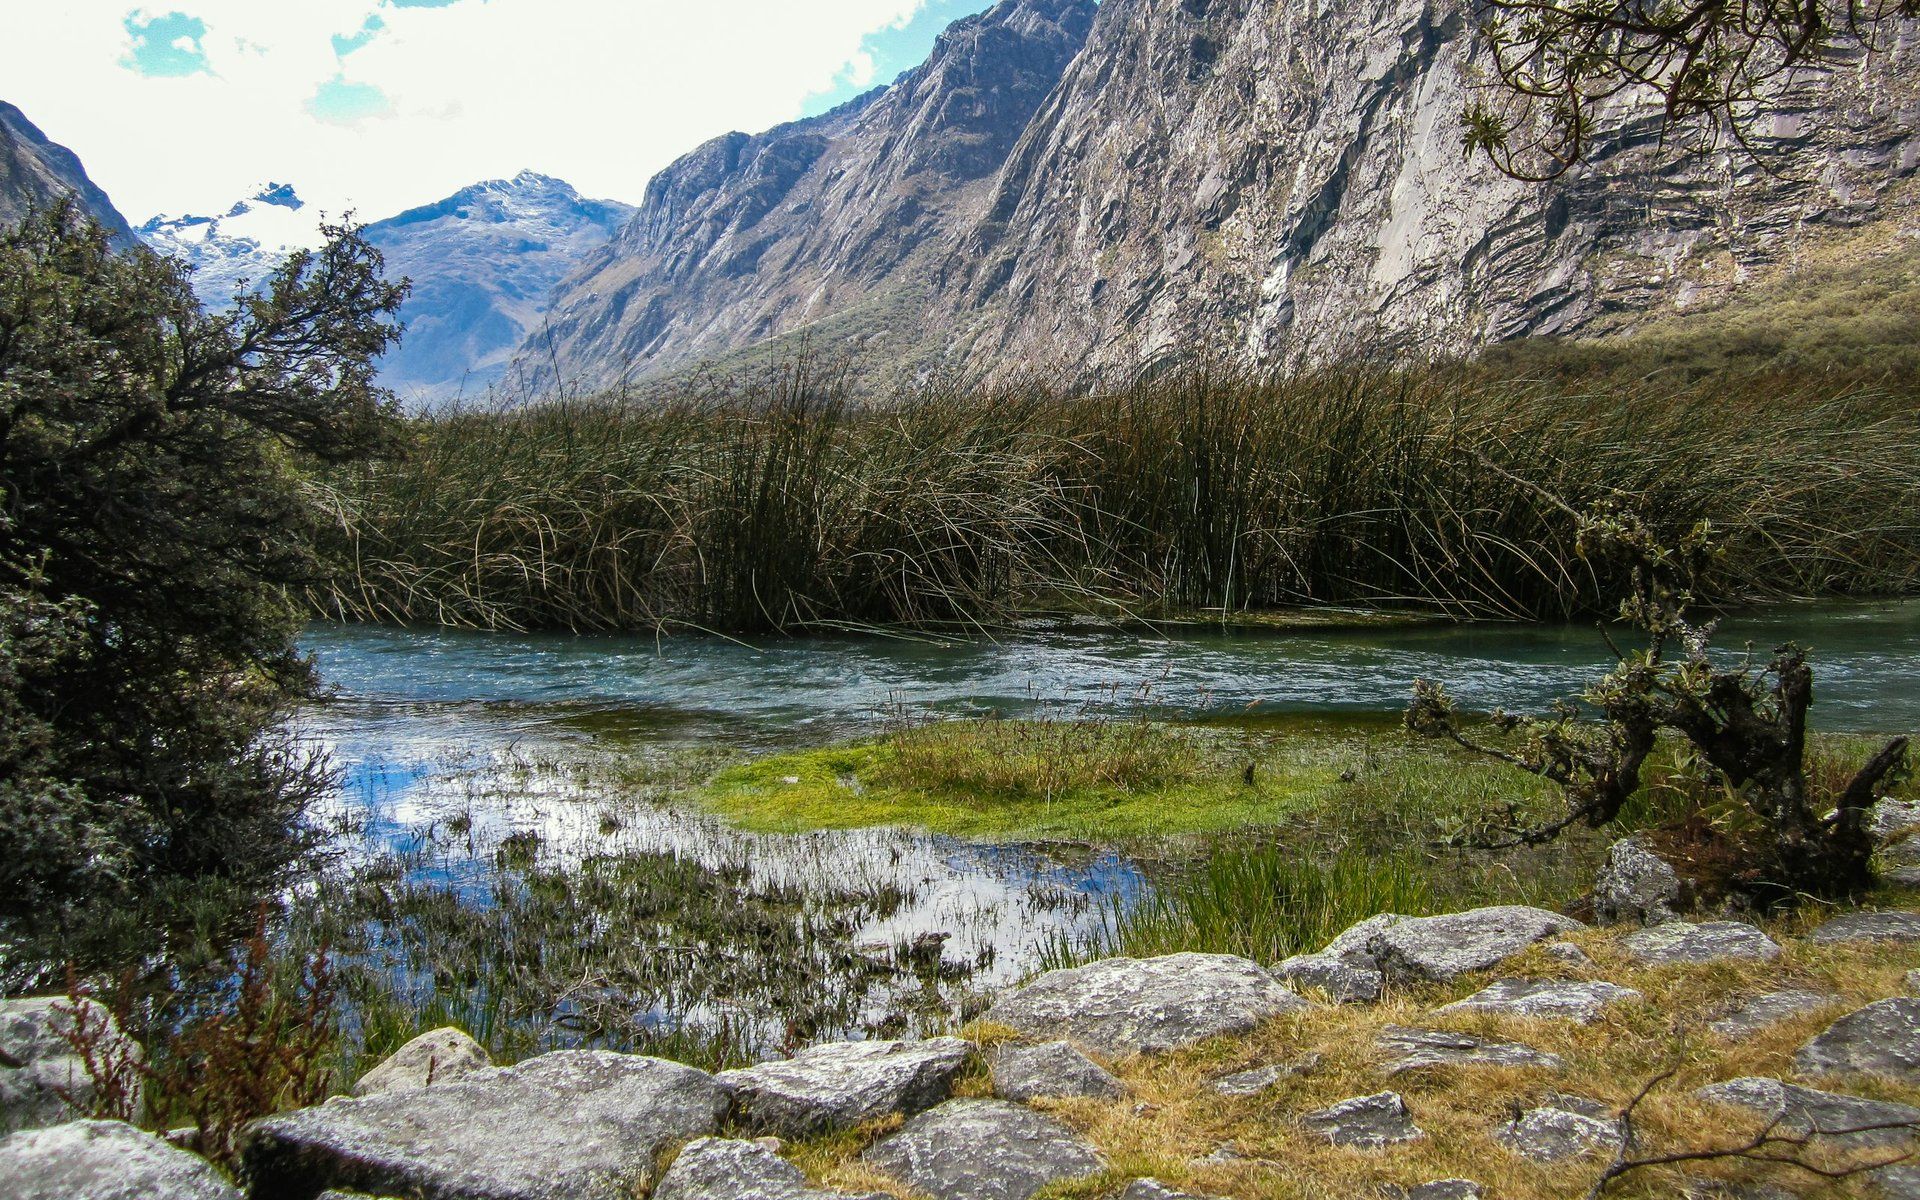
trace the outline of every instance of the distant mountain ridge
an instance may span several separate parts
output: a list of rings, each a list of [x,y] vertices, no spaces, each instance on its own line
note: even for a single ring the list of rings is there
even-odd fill
[[[106,195],[90,178],[77,154],[50,139],[16,107],[0,100],[0,224],[16,223],[30,208],[42,207],[63,195],[74,195],[89,213],[126,245],[135,241],[131,226]]]
[[[218,216],[155,216],[137,228],[139,239],[157,251],[193,266],[193,287],[204,305],[224,308],[235,296],[264,282],[293,249],[317,245],[320,216],[306,205],[291,184],[268,182]]]

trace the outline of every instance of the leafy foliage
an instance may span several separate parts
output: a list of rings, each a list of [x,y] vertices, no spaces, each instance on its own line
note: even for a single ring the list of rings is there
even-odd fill
[[[112,904],[158,872],[236,877],[268,873],[291,854],[290,821],[321,780],[314,763],[265,735],[288,700],[310,688],[309,669],[294,651],[287,587],[313,579],[312,514],[302,479],[312,464],[360,457],[381,447],[391,420],[391,398],[373,385],[372,362],[398,335],[389,320],[404,290],[381,280],[379,255],[347,227],[330,228],[324,249],[294,254],[260,291],[221,313],[202,311],[182,268],[141,251],[115,252],[105,232],[64,203],[0,235],[0,916],[48,921],[82,898]]]

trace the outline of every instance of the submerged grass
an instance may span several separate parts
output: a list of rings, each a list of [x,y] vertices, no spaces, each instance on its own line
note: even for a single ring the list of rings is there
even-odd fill
[[[1021,385],[989,392],[936,384],[888,403],[859,407],[804,362],[736,391],[552,401],[506,412],[450,412],[417,419],[404,458],[345,470],[323,498],[334,518],[322,536],[333,579],[308,597],[317,612],[341,619],[513,628],[793,631],[896,624],[969,626],[1047,611],[1242,613],[1300,604],[1414,608],[1455,616],[1561,617],[1593,611],[1618,590],[1576,555],[1574,519],[1563,508],[1621,495],[1665,528],[1713,520],[1727,549],[1712,599],[1912,592],[1920,578],[1920,420],[1910,383],[1821,374],[1607,375],[1531,379],[1468,366],[1259,375],[1201,367],[1082,397]]]

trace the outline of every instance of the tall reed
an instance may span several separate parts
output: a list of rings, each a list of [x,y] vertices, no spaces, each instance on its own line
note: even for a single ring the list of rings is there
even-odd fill
[[[1301,604],[1417,606],[1461,616],[1562,618],[1595,611],[1614,590],[1576,554],[1573,509],[1618,496],[1667,528],[1711,519],[1728,547],[1713,600],[1912,592],[1920,578],[1920,415],[1906,389],[1802,377],[1717,377],[1703,382],[1514,380],[1453,366],[1403,370],[1345,367],[1282,376],[1202,367],[1082,397],[1022,386],[979,392],[940,383],[888,404],[859,406],[804,361],[743,389],[696,389],[664,398],[569,399],[493,413],[451,412],[415,420],[408,455],[324,480],[332,580],[310,596],[317,611],[340,618],[504,628],[798,630],[886,624],[991,623],[1043,608],[1232,611]]]

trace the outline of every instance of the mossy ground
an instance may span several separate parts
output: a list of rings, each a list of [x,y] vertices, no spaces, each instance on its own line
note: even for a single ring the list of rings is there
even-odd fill
[[[1619,946],[1616,931],[1590,930],[1569,938],[1591,954],[1593,966],[1572,969],[1535,948],[1487,973],[1393,992],[1378,1006],[1330,1006],[1270,1021],[1248,1036],[1219,1039],[1176,1054],[1136,1057],[1111,1064],[1129,1090],[1119,1102],[1076,1100],[1039,1103],[1097,1144],[1113,1168],[1097,1179],[1046,1193],[1058,1197],[1103,1197],[1134,1176],[1150,1176],[1191,1192],[1250,1200],[1346,1200],[1450,1176],[1474,1179],[1500,1200],[1572,1200],[1585,1195],[1605,1164],[1606,1155],[1546,1166],[1508,1153],[1490,1134],[1514,1114],[1558,1090],[1624,1106],[1655,1075],[1674,1071],[1642,1104],[1635,1123],[1641,1155],[1736,1144],[1760,1130],[1762,1118],[1693,1098],[1703,1085],[1753,1074],[1794,1080],[1793,1052],[1840,1014],[1903,991],[1903,971],[1920,963],[1920,947],[1886,943],[1821,947],[1794,937],[1824,913],[1769,925],[1786,949],[1779,962],[1648,968],[1635,965]],[[1634,987],[1644,998],[1616,1005],[1592,1025],[1474,1015],[1432,1016],[1432,1009],[1476,991],[1497,975],[1606,980]],[[1562,1056],[1565,1069],[1427,1069],[1388,1077],[1374,1042],[1388,1024],[1418,1025],[1517,1040]],[[1391,1089],[1403,1094],[1425,1138],[1377,1152],[1332,1147],[1299,1129],[1298,1116],[1341,1100]],[[1688,1179],[1766,1180],[1807,1197],[1871,1196],[1864,1179],[1833,1183],[1791,1168],[1724,1162],[1650,1168],[1618,1181],[1606,1195],[1647,1198],[1684,1196]],[[817,1180],[834,1186],[909,1195],[859,1162],[857,1153],[895,1122],[791,1148],[790,1153]],[[1733,1042],[1714,1034],[1707,1025],[1747,996],[1798,986],[1832,994],[1833,1004]],[[1221,1075],[1271,1063],[1296,1063],[1318,1054],[1318,1065],[1253,1098],[1223,1098],[1208,1085]],[[1918,1105],[1920,1088],[1879,1078],[1803,1079],[1801,1083]],[[1232,1163],[1198,1162],[1229,1142],[1243,1158]],[[962,1094],[987,1094],[991,1083],[981,1071],[963,1083]],[[987,1045],[998,1036],[989,1026],[969,1031]],[[1818,1160],[1830,1167],[1860,1160],[1830,1154]],[[1887,895],[1881,901],[1910,904],[1920,897]]]

